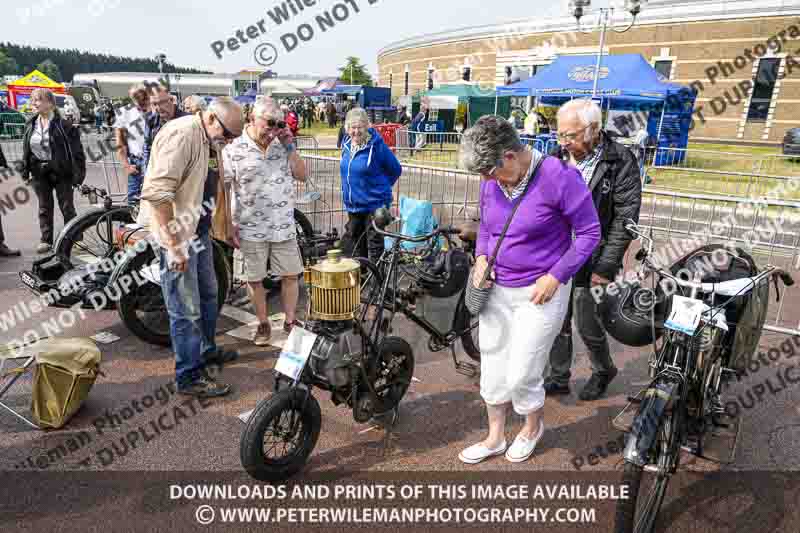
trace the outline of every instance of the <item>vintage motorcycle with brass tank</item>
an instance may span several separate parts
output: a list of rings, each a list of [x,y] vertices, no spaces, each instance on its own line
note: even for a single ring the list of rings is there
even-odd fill
[[[375,417],[390,414],[396,415],[396,408],[410,385],[414,370],[414,358],[411,346],[401,337],[381,335],[365,330],[370,306],[380,302],[361,302],[361,268],[376,272],[376,267],[367,261],[342,257],[340,250],[329,250],[325,260],[306,267],[304,279],[309,295],[305,322],[294,327],[275,367],[275,393],[259,403],[249,417],[240,442],[240,459],[245,470],[256,479],[269,482],[282,482],[302,469],[315,446],[321,430],[321,415],[319,403],[312,392],[316,388],[330,392],[332,403],[349,408],[357,422],[364,423]]]

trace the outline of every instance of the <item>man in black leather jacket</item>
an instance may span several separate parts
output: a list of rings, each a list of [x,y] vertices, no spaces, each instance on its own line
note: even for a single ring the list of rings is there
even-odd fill
[[[605,393],[609,383],[618,372],[612,360],[605,330],[600,321],[596,302],[590,290],[592,286],[605,285],[614,280],[622,266],[624,255],[633,237],[625,229],[626,220],[638,221],[642,189],[639,168],[635,155],[626,147],[610,138],[601,128],[602,114],[596,103],[583,99],[570,101],[560,109],[558,115],[559,146],[553,154],[578,168],[592,193],[601,224],[601,241],[591,258],[573,280],[573,298],[560,335],[556,339],[550,355],[551,372],[544,386],[548,394],[568,394],[573,356],[571,318],[574,312],[579,333],[589,352],[593,374],[579,396],[583,401],[595,400]]]

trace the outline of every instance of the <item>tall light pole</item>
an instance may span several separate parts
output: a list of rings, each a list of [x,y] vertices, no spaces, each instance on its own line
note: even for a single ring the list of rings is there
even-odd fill
[[[164,53],[160,53],[155,56],[155,61],[157,62],[159,70],[160,78],[164,80],[163,72],[164,64],[167,57]],[[166,79],[167,85],[169,85],[169,81],[170,80]],[[160,80],[159,83],[163,83]]]
[[[163,75],[163,66],[166,59],[166,55],[162,53],[155,55],[155,61],[158,63],[159,73]]]
[[[175,75],[176,86],[175,90],[177,93],[178,100],[181,101],[182,97],[182,92],[181,94],[180,86],[181,74],[177,73]]]
[[[604,51],[606,31],[610,24],[612,30],[616,33],[624,33],[631,29],[635,23],[637,16],[641,11],[641,6],[647,0],[624,0],[624,9],[632,15],[632,19],[625,28],[618,29],[613,26],[613,18],[615,9],[612,7],[599,9],[599,25],[601,23],[600,46],[595,67],[592,94],[592,99],[596,96],[600,73],[602,58]],[[590,6],[592,0],[570,0],[569,7],[570,11],[576,19],[578,26],[578,30],[589,34],[593,31],[591,28],[587,31],[581,28],[580,21]]]

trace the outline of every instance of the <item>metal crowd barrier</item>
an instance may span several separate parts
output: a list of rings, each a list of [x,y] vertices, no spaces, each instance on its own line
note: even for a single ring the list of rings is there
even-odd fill
[[[689,148],[649,147],[647,151],[647,165],[656,169],[675,168],[700,172],[712,171],[741,174],[756,174],[775,175],[789,177],[800,177],[800,159],[780,154],[765,154],[755,156],[751,153],[747,153]]]
[[[463,134],[454,132],[442,133],[434,133],[416,132],[405,129],[400,129],[395,132],[396,138],[396,145],[395,152],[400,160],[412,164],[428,165],[446,168],[457,168],[459,148]],[[524,135],[520,137],[522,143],[544,153],[548,153],[557,146],[556,138],[532,137]]]
[[[25,127],[25,119],[23,115],[16,113],[0,113],[0,140],[13,140],[22,139]]]
[[[295,138],[297,147],[299,150],[310,149],[315,150],[319,149],[319,142],[315,136],[310,136],[300,135]]]
[[[656,242],[655,251],[667,265],[672,263],[700,245],[711,243],[731,243],[749,251],[760,266],[771,264],[784,268],[797,278],[800,265],[800,216],[800,201],[764,200],[756,204],[744,203],[741,197],[718,195],[682,193],[645,187],[639,224],[651,230]],[[777,333],[800,335],[800,284],[782,289],[779,303],[772,296],[765,330]],[[629,250],[624,263],[626,270],[635,267],[634,250]]]
[[[715,194],[667,190],[660,186],[659,179],[652,185],[645,186],[640,219],[641,224],[652,230],[657,242],[657,250],[673,261],[683,256],[685,252],[707,242],[731,242],[740,245],[752,244],[752,252],[757,262],[762,265],[769,263],[786,268],[799,280],[796,286],[782,290],[780,302],[771,299],[766,331],[800,336],[800,277],[797,272],[800,267],[800,201],[772,198],[763,194],[755,204],[748,199],[758,197],[753,192],[777,183],[785,188],[796,183],[794,178],[751,175],[749,194]],[[432,201],[435,215],[442,225],[455,224],[477,217],[480,177],[464,171],[404,161],[402,175],[393,190],[394,207],[398,208],[401,195]],[[320,192],[320,200],[299,207],[308,217],[316,230],[325,232],[335,228],[342,234],[348,218],[343,206],[340,170],[340,151],[332,147],[304,148],[301,154],[309,170],[310,183],[298,186],[298,194],[305,189]],[[102,151],[103,136],[87,136],[84,141],[90,178],[96,182],[103,178],[110,193],[125,193],[128,181],[111,150]],[[7,159],[12,162],[22,158],[21,141],[0,141]],[[633,253],[629,251],[625,263],[626,268],[633,268]],[[94,156],[88,155],[94,149]]]
[[[412,164],[403,164],[403,173],[393,190],[394,207],[399,207],[399,199],[402,195],[431,201],[434,208],[434,214],[441,224],[457,224],[477,216],[480,178],[464,171]],[[311,182],[310,186],[321,194],[321,200],[312,204],[301,208],[317,230],[325,232],[335,228],[342,234],[347,220],[346,212],[342,203],[342,189],[339,164],[339,157],[328,157],[304,154],[303,158],[307,166]]]
[[[656,187],[677,192],[719,194],[748,198],[753,197],[765,197],[775,199],[800,199],[800,176],[786,176],[767,174],[731,172],[716,170],[690,170],[678,168],[646,167],[645,173]]]
[[[685,193],[645,187],[640,222],[645,228],[651,228],[657,243],[656,251],[670,263],[684,256],[687,252],[709,242],[731,242],[750,250],[760,265],[773,264],[791,271],[796,278],[800,264],[800,201],[765,200],[756,204],[744,203],[744,197]],[[398,207],[400,195],[404,195],[432,202],[435,215],[441,224],[456,224],[477,216],[480,177],[463,171],[415,164],[403,164],[404,171],[393,192],[394,207]],[[302,207],[316,229],[324,231],[336,228],[341,234],[348,218],[341,202],[341,182],[338,157],[304,155],[311,177],[322,197],[322,201]],[[800,336],[800,278],[797,286],[781,290],[780,302],[771,299],[766,331]],[[636,265],[632,253],[626,255],[625,267],[630,270]]]

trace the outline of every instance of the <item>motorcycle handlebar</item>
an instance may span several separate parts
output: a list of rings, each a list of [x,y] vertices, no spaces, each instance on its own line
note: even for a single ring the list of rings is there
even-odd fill
[[[88,195],[93,193],[100,197],[104,197],[108,194],[105,190],[101,188],[97,188],[82,184],[73,186],[83,195]]]
[[[418,243],[427,241],[432,239],[439,235],[459,235],[461,230],[448,226],[436,229],[431,233],[420,236],[414,237],[409,236],[398,233],[390,232],[380,228],[373,218],[372,223],[373,228],[378,234],[403,241]],[[397,221],[394,218],[389,221],[388,225]]]

